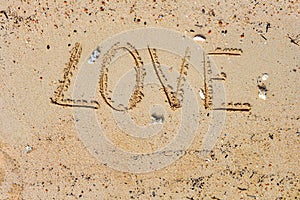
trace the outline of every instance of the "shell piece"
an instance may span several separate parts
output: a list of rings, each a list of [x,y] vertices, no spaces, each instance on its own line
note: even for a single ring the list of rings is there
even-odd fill
[[[205,99],[205,95],[203,90],[201,89],[200,88],[199,94],[201,99],[204,100]]]
[[[266,100],[266,91],[262,90],[259,90],[259,95],[258,95],[260,99]]]
[[[269,77],[268,73],[264,73],[260,76],[258,76],[257,80],[258,86],[257,84],[259,92],[258,95],[260,99],[266,100],[267,91],[268,91],[266,87],[265,82],[268,78]]]
[[[268,73],[263,73],[263,74],[261,78],[263,81],[267,80],[269,76]]]
[[[151,116],[152,122],[154,124],[163,124],[164,120],[164,116],[163,115],[159,115],[155,113],[154,112]]]
[[[195,41],[199,41],[204,42],[206,39],[206,37],[200,34],[198,34],[194,36],[193,40]]]
[[[98,48],[92,52],[88,61],[89,64],[92,64],[99,58],[100,54],[100,49]]]
[[[33,147],[28,145],[26,145],[25,150],[26,154],[30,153],[33,149]]]

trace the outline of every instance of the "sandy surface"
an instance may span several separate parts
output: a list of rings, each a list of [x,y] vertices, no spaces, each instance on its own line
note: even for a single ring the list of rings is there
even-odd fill
[[[2,0],[0,4],[0,75],[1,91],[0,104],[1,108],[0,135],[0,199],[194,199],[298,199],[300,195],[300,156],[300,124],[300,91],[300,6],[298,0],[290,1],[221,1],[217,3],[204,1],[97,1],[64,1]],[[175,31],[184,36],[193,38],[197,33],[205,36],[206,40],[197,42],[204,51],[214,53],[217,48],[228,48],[239,49],[241,56],[209,56],[215,63],[219,71],[226,73],[226,80],[221,81],[225,87],[226,97],[225,108],[230,103],[250,103],[251,111],[223,111],[226,115],[226,120],[213,149],[206,156],[199,156],[203,139],[211,119],[209,115],[213,110],[204,108],[202,100],[197,96],[198,106],[194,109],[200,111],[199,126],[191,144],[181,152],[183,156],[163,168],[140,173],[116,170],[93,153],[75,127],[74,108],[52,104],[50,100],[63,77],[65,66],[70,60],[70,52],[77,42],[81,45],[82,51],[77,66],[80,70],[98,44],[107,40],[111,36],[130,30],[149,27],[164,28]],[[115,124],[111,108],[101,98],[100,94],[96,95],[101,108],[96,110],[82,108],[96,113],[98,121],[113,145],[131,152],[150,153],[170,143],[182,121],[180,113],[169,108],[160,86],[145,86],[145,99],[129,112],[133,121],[141,126],[152,122],[148,111],[154,109],[151,104],[155,103],[165,107],[164,126],[154,137],[146,139],[135,137]],[[179,71],[181,58],[176,58],[166,52],[157,52],[160,62],[170,66],[178,65],[170,70]],[[118,61],[124,64],[124,68],[117,68],[118,59],[109,72],[111,77],[121,77],[129,68],[125,57]],[[204,86],[198,84],[198,80],[191,66],[186,79],[194,84],[195,92]],[[259,98],[258,93],[264,86],[267,90],[266,100]],[[268,73],[268,78],[262,83],[257,82],[258,77]],[[148,54],[146,48],[141,56]],[[71,88],[75,81],[71,81]]]

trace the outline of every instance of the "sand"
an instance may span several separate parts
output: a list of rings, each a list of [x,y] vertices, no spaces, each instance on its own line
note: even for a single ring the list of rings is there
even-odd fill
[[[61,1],[6,0],[0,3],[0,69],[1,92],[0,103],[0,199],[205,199],[297,199],[300,195],[299,141],[300,85],[300,6],[299,1],[221,1],[217,2],[195,1]],[[132,57],[125,48],[109,63],[103,59],[104,54],[118,39],[122,47],[126,46],[126,33],[134,41],[138,41],[136,53],[133,47],[127,46],[137,55]],[[175,91],[178,78],[182,80],[184,92],[178,96],[182,106],[171,108],[167,90],[171,91],[169,83]],[[144,78],[144,86],[140,84],[130,107],[123,94],[128,86],[135,88],[135,72],[140,73],[140,78]],[[60,101],[61,95],[55,99],[55,90],[70,78],[69,88],[65,88],[64,101]],[[155,70],[161,68],[167,79],[160,82]],[[122,108],[109,101],[110,97],[125,104]],[[157,47],[157,55],[160,66],[150,56]],[[163,31],[173,31],[175,36],[165,37]],[[73,76],[67,73],[64,79],[64,69],[71,69]],[[213,69],[204,71],[204,62],[206,68],[210,63]],[[156,35],[148,37],[150,31],[155,29]],[[142,87],[144,96],[141,101],[139,92]],[[146,34],[133,35],[140,29]],[[199,60],[200,65],[193,65],[193,59]],[[79,104],[86,107],[69,107],[73,104]],[[99,70],[109,66],[108,73]],[[173,54],[179,47],[180,55]],[[109,96],[109,90],[116,91],[113,95]],[[142,60],[133,60],[138,54]],[[192,40],[198,34],[198,41]],[[80,100],[75,102],[66,98]],[[211,85],[213,93],[208,91]],[[205,94],[199,95],[201,89]],[[193,44],[198,50],[192,49]],[[120,107],[121,111],[113,110]]]

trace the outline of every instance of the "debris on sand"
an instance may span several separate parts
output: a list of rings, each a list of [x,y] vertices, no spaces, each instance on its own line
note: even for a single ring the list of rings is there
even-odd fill
[[[195,41],[199,41],[204,42],[206,39],[206,37],[200,34],[198,34],[194,36],[193,39]]]
[[[164,120],[164,116],[163,115],[159,115],[159,114],[154,113],[151,115],[152,123],[155,124],[163,124]]]
[[[269,76],[268,73],[264,73],[260,76],[258,76],[257,81],[257,86],[259,91],[258,92],[258,97],[263,100],[266,100],[267,92],[268,91],[264,82],[265,81],[267,80]]]
[[[204,100],[205,100],[205,95],[203,90],[201,89],[200,88],[199,94],[201,99]]]
[[[267,73],[263,73],[262,78],[261,76],[262,81],[266,81],[268,79],[269,75]]]
[[[33,149],[33,147],[28,145],[26,145],[25,150],[26,154],[30,153]]]
[[[267,94],[266,90],[259,90],[259,94],[258,94],[260,99],[266,100],[266,94]]]
[[[98,48],[96,49],[92,52],[88,61],[89,64],[92,64],[99,58],[100,54],[100,49]]]

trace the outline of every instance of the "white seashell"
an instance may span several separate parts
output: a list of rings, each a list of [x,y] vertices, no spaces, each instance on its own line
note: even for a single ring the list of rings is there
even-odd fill
[[[199,94],[201,99],[204,100],[205,99],[205,95],[202,89],[200,89]]]
[[[153,124],[163,124],[164,120],[164,116],[162,115],[158,115],[154,113],[154,114],[151,115],[152,123]]]
[[[267,73],[264,73],[261,78],[263,81],[267,80],[269,76]]]
[[[260,99],[266,100],[266,92],[264,91],[259,91],[259,95],[258,95]]]
[[[202,35],[198,34],[199,35],[195,35],[193,39],[195,41],[202,41],[202,42],[206,40],[206,37]]]
[[[28,145],[26,145],[25,150],[26,154],[30,153],[33,149],[34,148]]]
[[[93,64],[99,57],[100,55],[100,51],[97,47],[96,51],[95,49],[90,56],[90,57],[88,61],[89,64]]]

